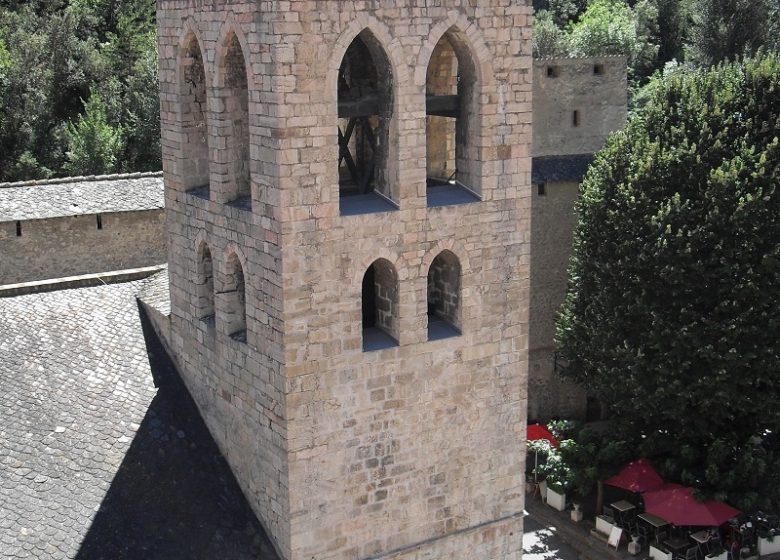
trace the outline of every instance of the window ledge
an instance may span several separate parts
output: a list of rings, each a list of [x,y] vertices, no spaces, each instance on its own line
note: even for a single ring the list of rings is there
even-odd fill
[[[384,331],[376,327],[372,327],[363,329],[363,352],[380,350],[399,346],[398,342],[391,336]]]
[[[427,189],[427,206],[429,208],[473,203],[481,201],[480,197],[474,192],[460,183],[454,182],[444,184],[436,183],[432,184],[429,182]]]
[[[215,316],[216,315],[213,314],[202,317],[200,320],[208,329],[215,329]]]
[[[204,185],[206,186],[201,186],[192,188],[186,191],[186,194],[199,198],[206,200],[210,200],[210,189],[209,185]]]
[[[242,343],[247,343],[247,333],[246,329],[242,329],[242,330],[237,331],[229,335],[232,340]]]
[[[428,340],[431,341],[439,340],[447,338],[461,336],[462,332],[449,322],[437,317],[428,316]]]
[[[226,205],[235,208],[251,212],[252,210],[252,200],[250,195],[245,195],[226,203]]]
[[[376,192],[373,192],[365,194],[341,196],[339,202],[341,216],[349,216],[376,213],[397,211],[398,207],[392,201]]]

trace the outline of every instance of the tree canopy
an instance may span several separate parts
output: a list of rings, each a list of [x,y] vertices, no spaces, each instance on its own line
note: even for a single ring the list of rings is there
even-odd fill
[[[103,136],[113,143],[103,148],[117,152],[110,165],[80,166],[79,171],[86,173],[157,170],[161,168],[154,0],[64,0],[21,2],[0,1],[0,181],[42,178],[69,173],[75,169],[68,153],[76,154],[81,148],[73,143],[85,138],[71,133],[87,110],[92,93],[99,94],[105,113],[106,125],[122,133],[118,136]]]
[[[557,323],[557,343],[566,363],[561,374],[581,383],[609,408],[616,432],[635,443],[638,450],[665,457],[664,469],[684,482],[743,507],[776,507],[780,492],[780,196],[780,59],[774,55],[690,73],[676,72],[655,83],[646,105],[630,118],[625,130],[612,136],[588,172],[581,189],[568,295]]]

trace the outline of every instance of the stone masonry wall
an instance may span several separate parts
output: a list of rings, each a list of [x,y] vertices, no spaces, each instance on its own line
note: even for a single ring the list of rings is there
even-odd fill
[[[545,421],[555,417],[567,418],[584,417],[586,402],[585,392],[577,386],[562,380],[555,370],[555,317],[564,300],[567,287],[567,267],[572,248],[572,234],[577,221],[574,206],[579,194],[579,183],[547,183],[544,197],[534,193],[532,205],[532,229],[531,234],[534,245],[531,272],[529,354],[529,393],[528,410],[529,419]]]
[[[21,236],[17,236],[17,221],[0,222],[0,284],[8,284],[149,266],[164,263],[167,257],[164,230],[164,211],[159,209],[144,211],[106,213],[100,214],[102,229],[98,229],[96,215],[84,215],[21,221]]]
[[[201,2],[193,0],[158,1],[161,103],[168,226],[173,350],[187,385],[248,498],[283,558],[290,560],[477,557],[481,560],[519,558],[521,548],[528,325],[531,104],[530,5],[510,0],[409,0],[385,5],[367,1]],[[217,84],[231,33],[236,33],[248,67],[251,207],[223,204],[215,192],[193,191],[187,139],[183,131],[177,62],[192,35],[202,49],[206,84]],[[388,129],[388,179],[400,207],[395,211],[349,216],[339,215],[337,163],[337,76],[342,57],[352,40],[366,28],[386,52],[392,69],[393,106]],[[426,207],[425,77],[430,53],[445,31],[471,58],[477,75],[469,129],[478,202],[433,208]],[[361,289],[365,270],[380,257],[392,263],[398,275],[398,347],[372,352],[362,352]],[[214,261],[214,290],[220,294],[229,254],[237,253],[246,281],[247,343],[229,337],[229,317],[217,298],[215,323],[198,319],[197,253],[200,243],[207,243]],[[427,273],[433,259],[447,249],[460,260],[462,336],[429,342],[427,338]],[[226,108],[207,86],[212,185],[227,140],[215,133]]]
[[[294,558],[414,558],[394,551],[442,537],[421,550],[417,557],[448,558],[469,552],[447,548],[463,533],[523,510],[522,436],[525,400],[530,172],[530,6],[502,0],[472,2],[432,1],[382,5],[372,2],[294,2],[274,27],[283,31],[271,52],[285,53],[269,80],[286,80],[277,98],[280,126],[286,133],[278,148],[287,160],[277,170],[282,199],[283,271],[288,430],[292,552]],[[337,160],[335,79],[342,55],[355,36],[366,27],[387,52],[393,73],[393,115],[390,125],[399,211],[340,217],[335,170],[325,163]],[[472,141],[479,151],[482,202],[452,206],[426,208],[425,82],[429,58],[440,37],[446,32],[472,56],[479,80]],[[392,262],[399,277],[399,346],[374,352],[362,352],[361,284],[366,268],[379,257]],[[441,250],[451,250],[462,264],[462,336],[429,342],[427,338],[427,271]],[[516,557],[521,530],[508,548],[496,550],[486,543],[478,556],[484,560]]]
[[[539,156],[594,153],[600,149],[609,133],[622,128],[625,122],[627,109],[627,89],[626,58],[622,56],[604,57],[545,59],[534,60],[534,85],[533,104],[534,124],[533,157]]]

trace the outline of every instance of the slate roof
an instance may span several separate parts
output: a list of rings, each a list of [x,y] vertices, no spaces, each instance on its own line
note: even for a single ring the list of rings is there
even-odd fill
[[[134,295],[142,288],[164,282],[164,272],[155,279],[0,299],[0,545],[0,558],[159,559],[279,560],[201,419],[196,408],[145,318],[141,315]]]
[[[536,184],[541,183],[566,182],[581,182],[589,166],[593,160],[593,154],[578,154],[574,155],[552,156],[532,157],[532,183]]]
[[[7,183],[0,183],[0,222],[40,219],[102,213],[160,209],[164,208],[164,191],[162,173],[138,173],[126,175],[116,175],[89,177],[78,177],[37,182]]]

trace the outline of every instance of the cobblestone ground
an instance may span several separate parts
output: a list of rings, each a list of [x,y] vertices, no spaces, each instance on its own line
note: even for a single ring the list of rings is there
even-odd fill
[[[271,547],[157,340],[144,341],[151,331],[142,324],[134,296],[144,281],[0,299],[0,558],[159,559],[197,558],[276,559]]]

